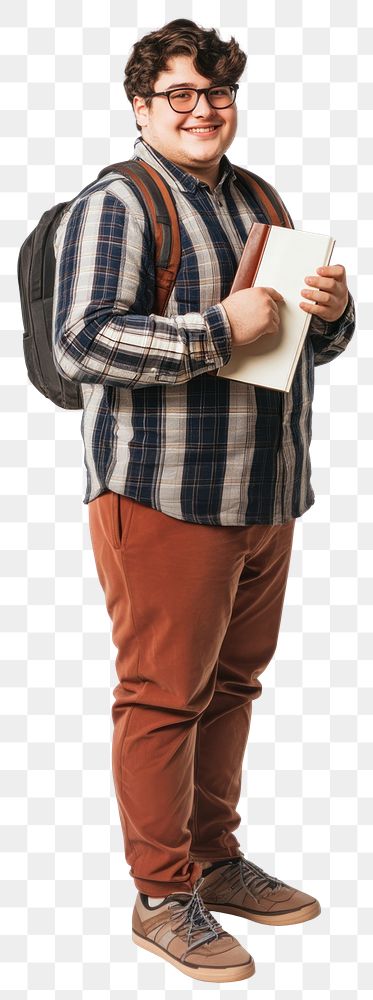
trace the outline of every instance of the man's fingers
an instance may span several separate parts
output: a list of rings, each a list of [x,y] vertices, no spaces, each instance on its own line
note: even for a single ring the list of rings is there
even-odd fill
[[[266,289],[267,291],[270,295],[275,301],[280,301],[285,302],[285,300],[281,293],[275,289],[267,285]]]
[[[342,276],[345,271],[344,265],[331,265],[319,267],[316,269],[318,273],[327,276],[334,277],[338,278]]]

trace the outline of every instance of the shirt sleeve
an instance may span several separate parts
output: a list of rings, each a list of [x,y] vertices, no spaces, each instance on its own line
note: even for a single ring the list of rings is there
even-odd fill
[[[232,348],[230,323],[221,303],[211,306],[201,313],[195,312],[169,318],[152,313],[155,290],[155,268],[145,214],[141,215],[141,205],[136,213],[123,201],[107,189],[97,189],[76,202],[56,231],[54,245],[56,262],[52,320],[52,350],[56,369],[68,380],[89,383],[98,383],[129,388],[161,383],[174,385],[217,369],[228,362]]]
[[[356,323],[355,307],[353,297],[349,291],[348,301],[344,312],[338,320],[329,323],[313,313],[308,329],[307,334],[311,339],[314,352],[314,364],[317,366],[330,362],[345,350],[352,338],[355,329]]]

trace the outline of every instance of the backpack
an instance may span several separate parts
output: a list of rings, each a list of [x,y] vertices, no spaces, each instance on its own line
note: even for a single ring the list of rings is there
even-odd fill
[[[29,380],[44,396],[65,409],[83,409],[83,396],[80,383],[65,379],[56,369],[52,349],[52,319],[55,269],[54,236],[65,211],[92,185],[91,181],[80,193],[68,202],[60,202],[44,212],[36,226],[23,242],[18,255],[17,272],[23,324],[23,351]],[[156,276],[155,314],[162,315],[169,299],[179,269],[181,250],[180,232],[176,205],[170,188],[157,170],[146,162],[131,159],[107,166],[98,173],[97,180],[114,170],[133,180],[144,200],[154,236]],[[269,182],[250,171],[232,164],[237,176],[237,185],[245,195],[249,189],[252,205],[259,221],[294,228],[292,221],[279,195]]]

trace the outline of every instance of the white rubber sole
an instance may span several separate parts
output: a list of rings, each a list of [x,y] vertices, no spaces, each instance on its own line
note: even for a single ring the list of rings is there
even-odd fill
[[[132,939],[135,944],[155,954],[174,965],[180,971],[191,978],[207,982],[218,983],[240,981],[251,977],[255,972],[255,964],[253,958],[246,964],[238,966],[217,968],[193,966],[180,961],[162,948],[151,941],[138,935],[135,931],[132,931]]]

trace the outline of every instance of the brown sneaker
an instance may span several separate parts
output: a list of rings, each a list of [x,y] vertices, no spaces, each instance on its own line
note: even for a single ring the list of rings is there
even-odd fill
[[[198,892],[198,888],[203,880],[203,875],[195,883],[192,891],[180,891],[169,894],[159,905],[149,905],[146,893],[138,892],[134,905],[132,921],[132,939],[135,944],[152,952],[172,964],[182,972],[193,979],[216,983],[238,981],[251,977],[255,971],[254,960],[232,935],[226,932],[205,906]]]
[[[240,857],[211,862],[202,862],[203,866],[202,876],[204,881],[201,890],[201,896],[206,906],[212,910],[237,915],[262,924],[279,925],[288,925],[307,921],[319,915],[322,909],[317,899],[265,873],[260,867],[245,859],[241,851]]]

